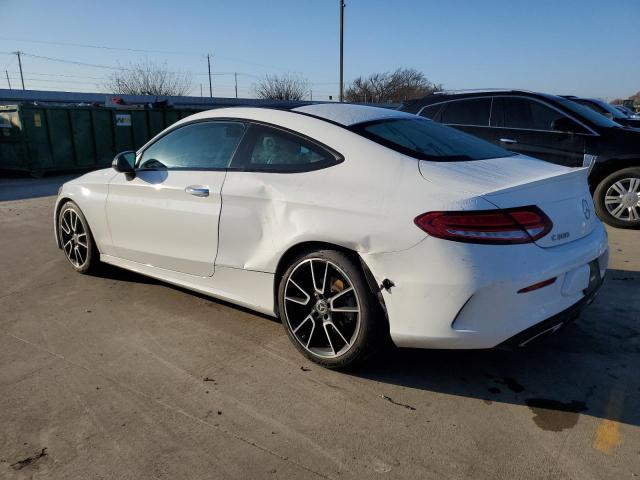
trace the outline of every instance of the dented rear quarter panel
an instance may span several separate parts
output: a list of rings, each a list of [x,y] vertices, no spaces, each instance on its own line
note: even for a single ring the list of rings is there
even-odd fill
[[[420,174],[418,161],[375,143],[334,124],[295,113],[271,111],[262,121],[273,122],[313,138],[339,152],[345,159],[339,164],[316,171],[295,173],[228,171],[222,191],[223,201],[219,232],[219,247],[216,265],[275,273],[280,258],[289,248],[304,242],[327,242],[362,253],[378,253],[406,250],[424,239],[427,235],[412,222],[415,217],[429,210],[495,208],[492,204],[478,197],[450,191],[443,186],[427,183]]]

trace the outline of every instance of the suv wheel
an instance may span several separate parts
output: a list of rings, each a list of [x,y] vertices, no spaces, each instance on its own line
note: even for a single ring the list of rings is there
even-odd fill
[[[640,228],[640,167],[630,167],[612,173],[603,180],[598,185],[594,193],[594,201],[597,213],[604,222],[612,226],[620,228]]]

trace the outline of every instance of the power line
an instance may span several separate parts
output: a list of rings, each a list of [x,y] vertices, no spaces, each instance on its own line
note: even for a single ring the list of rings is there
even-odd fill
[[[62,63],[105,69],[114,70],[121,70],[130,71],[134,69],[128,67],[103,65],[78,61],[58,58],[21,52],[22,55],[35,58]],[[201,75],[206,76],[210,74],[207,72],[200,72],[186,71],[182,72],[178,71],[170,71],[167,73],[177,73],[175,74],[188,73],[194,75]],[[216,73],[211,73],[212,76],[223,75],[234,75],[236,72],[220,72]],[[249,76],[259,78],[258,76],[251,74],[238,72],[237,75]],[[6,52],[0,52],[1,54]]]
[[[33,78],[27,77],[24,78],[30,82],[44,82],[48,83],[69,84],[83,84],[90,85],[97,84],[97,82],[84,81],[62,80],[51,79]],[[19,77],[12,76],[8,78],[17,79],[21,79]]]
[[[39,40],[21,39],[0,36],[0,39],[4,40],[52,45],[65,46],[106,50],[117,51],[125,51],[137,53],[157,53],[186,55],[202,55],[202,52],[184,51],[156,50],[154,49],[140,49],[121,47],[115,47],[103,45],[97,45],[76,43],[48,41]],[[226,56],[217,55],[217,58],[229,60],[236,62],[278,70],[284,71],[289,69],[278,66],[260,63]]]
[[[39,55],[23,53],[23,55],[34,58],[42,59],[52,61],[63,63],[72,64],[82,66],[86,66],[96,68],[100,68],[114,70],[127,70],[127,68],[121,67],[108,66],[96,64],[77,61],[61,59],[57,58]]]
[[[37,72],[33,72],[29,71],[28,75],[49,76],[61,77],[74,78],[87,78],[99,80],[103,80],[105,78],[103,77],[91,76],[83,75],[63,74],[49,73]],[[10,73],[19,73],[13,71]]]
[[[5,70],[9,70],[8,69],[11,65],[15,59],[16,58],[12,55],[14,54],[8,54],[11,55],[11,56],[8,62],[5,66]],[[4,53],[5,52],[0,52],[0,53]]]
[[[19,39],[0,36],[0,39],[4,40],[43,44],[49,45],[66,46],[97,49],[119,51],[125,51],[141,53],[153,53],[176,54],[195,54],[194,52],[174,51],[161,50],[139,49],[120,47],[113,47],[101,45],[97,45],[74,43],[65,42],[47,41],[37,40]]]

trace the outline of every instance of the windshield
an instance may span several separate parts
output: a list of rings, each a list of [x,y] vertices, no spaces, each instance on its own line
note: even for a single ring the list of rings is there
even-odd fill
[[[603,101],[597,100],[588,100],[591,102],[596,104],[609,113],[615,118],[626,118],[626,115],[625,115],[613,106]]]
[[[555,97],[554,100],[570,111],[582,117],[597,126],[605,128],[620,127],[619,124],[600,114],[589,108],[574,101],[559,97]]]
[[[419,159],[444,162],[478,160],[514,156],[514,153],[472,136],[455,129],[434,122],[428,119],[418,118],[412,119],[387,119],[363,123],[352,126],[351,130],[375,142],[399,152]]]

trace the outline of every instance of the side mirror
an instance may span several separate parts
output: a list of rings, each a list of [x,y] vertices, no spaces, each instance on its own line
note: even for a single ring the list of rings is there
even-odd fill
[[[118,172],[127,174],[128,175],[135,175],[135,152],[131,151],[126,151],[120,153],[116,155],[112,163],[112,168]]]
[[[551,122],[551,129],[555,131],[563,132],[574,133],[578,130],[578,128],[574,121],[573,121],[567,117],[561,117]]]

